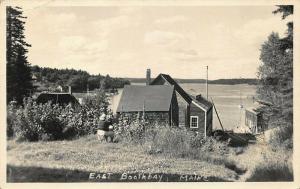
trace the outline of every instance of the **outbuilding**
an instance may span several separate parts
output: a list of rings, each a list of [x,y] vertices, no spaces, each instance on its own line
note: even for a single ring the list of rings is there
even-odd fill
[[[270,106],[270,104],[266,102],[260,101],[256,101],[253,105],[253,106],[246,109],[245,112],[245,126],[248,127],[251,133],[257,135],[255,134],[260,134],[269,129],[268,128],[267,120],[264,118],[262,109],[266,106]]]
[[[70,104],[75,105],[79,105],[79,103],[75,97],[72,94],[68,93],[40,93],[36,100],[37,103],[46,103],[51,102],[53,104],[66,105]]]
[[[154,85],[153,86],[125,85],[116,111],[118,115],[122,115],[124,117],[130,122],[139,119],[137,120],[143,119],[148,122],[158,122],[162,124],[170,125],[174,126],[178,126],[178,104],[175,91],[174,90],[174,86]]]

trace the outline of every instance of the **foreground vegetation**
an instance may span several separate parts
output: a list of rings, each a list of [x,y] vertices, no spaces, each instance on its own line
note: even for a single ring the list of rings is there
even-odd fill
[[[264,145],[252,145],[242,148],[229,148],[228,153],[221,155],[213,151],[199,151],[200,156],[190,156],[180,157],[175,155],[178,148],[172,150],[153,153],[148,145],[136,145],[122,142],[118,143],[108,143],[98,141],[94,135],[89,135],[75,140],[28,142],[23,142],[19,143],[14,140],[9,140],[7,147],[7,168],[8,182],[78,182],[82,181],[87,182],[91,182],[96,180],[89,180],[89,172],[122,174],[123,172],[130,173],[162,173],[171,177],[176,174],[199,175],[207,178],[208,181],[285,181],[292,180],[291,152],[287,153],[282,153],[282,151],[272,151],[272,149]]]
[[[221,180],[233,180],[236,176],[235,172],[229,169],[227,169],[221,164],[211,164],[207,162],[180,158],[175,158],[169,155],[160,154],[154,155],[150,155],[142,145],[131,145],[119,143],[101,143],[97,141],[95,136],[88,136],[72,141],[41,142],[33,143],[16,143],[13,141],[9,141],[8,150],[8,164],[11,166],[24,167],[28,167],[24,180],[29,179],[33,181],[37,181],[39,175],[48,174],[51,180],[50,172],[38,174],[36,178],[29,178],[35,173],[29,173],[31,168],[40,167],[52,169],[71,170],[75,171],[73,175],[68,175],[71,177],[77,177],[75,169],[79,172],[87,172],[118,173],[127,172],[131,173],[138,172],[156,173],[177,174],[192,174],[196,173],[202,176],[209,176],[218,178]],[[13,169],[17,172],[10,173],[12,177],[7,179],[18,180],[18,169]],[[81,181],[88,181],[88,177],[83,177]],[[66,179],[66,174],[61,178],[62,180]]]
[[[95,133],[101,114],[107,112],[108,101],[104,93],[101,91],[94,96],[87,96],[84,100],[85,104],[81,106],[70,105],[72,104],[62,106],[58,104],[52,104],[49,102],[46,104],[39,104],[31,98],[25,98],[22,106],[12,102],[7,106],[7,137],[16,139],[18,141],[37,141],[41,140],[46,141],[68,139],[74,138],[89,134]]]
[[[49,104],[37,104],[31,99],[27,99],[22,106],[16,106],[12,103],[8,108],[8,133],[10,137],[7,148],[8,154],[8,181],[15,182],[59,181],[63,182],[78,181],[92,181],[88,179],[90,172],[112,173],[116,174],[145,172],[166,174],[171,178],[184,174],[191,175],[195,174],[204,177],[209,181],[288,181],[293,180],[292,162],[291,160],[292,152],[291,148],[283,147],[279,145],[275,146],[264,144],[257,144],[244,147],[229,147],[227,142],[216,141],[212,136],[205,139],[201,136],[185,129],[175,128],[154,123],[150,124],[139,120],[128,123],[126,117],[121,117],[118,123],[114,124],[114,130],[115,134],[114,143],[99,142],[94,135],[98,120],[106,102],[104,97],[96,96],[96,98],[86,99],[86,106],[75,109],[71,106],[61,106]],[[104,103],[101,107],[94,104],[97,99],[96,104]]]

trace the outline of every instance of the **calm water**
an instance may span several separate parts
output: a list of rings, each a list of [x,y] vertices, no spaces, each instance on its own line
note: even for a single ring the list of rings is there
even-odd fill
[[[208,89],[209,93],[209,98],[212,98],[214,102],[218,112],[220,118],[223,125],[226,129],[233,129],[237,126],[242,122],[244,122],[244,112],[245,108],[253,106],[253,98],[252,98],[255,94],[256,86],[244,84],[238,85],[214,85],[210,84]],[[180,86],[188,93],[194,96],[200,94],[206,98],[206,89],[205,84],[185,83],[181,83]],[[122,89],[120,89],[118,95],[114,96],[111,100],[111,107],[114,113],[115,112],[122,93]],[[221,128],[215,112],[214,110],[213,121],[213,128],[216,129]],[[242,103],[243,107],[241,110],[239,107]],[[140,83],[135,85],[141,85]]]

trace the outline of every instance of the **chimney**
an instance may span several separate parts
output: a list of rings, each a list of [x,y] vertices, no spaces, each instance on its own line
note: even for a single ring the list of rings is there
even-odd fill
[[[151,79],[151,70],[149,69],[147,69],[146,74],[146,85],[150,85]]]
[[[72,87],[70,86],[68,86],[68,93],[71,94],[72,94]]]
[[[196,95],[196,100],[200,101],[202,99],[202,95],[200,94],[198,95]]]

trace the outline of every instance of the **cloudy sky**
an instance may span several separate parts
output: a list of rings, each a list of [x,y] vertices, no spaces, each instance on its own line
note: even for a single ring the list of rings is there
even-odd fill
[[[209,66],[209,79],[230,78],[237,78],[241,77],[252,78],[256,77],[257,68],[259,64],[259,50],[262,43],[266,40],[268,35],[273,31],[283,35],[286,29],[285,22],[281,20],[280,15],[273,15],[272,11],[277,7],[271,6],[224,6],[147,6],[115,7],[109,6],[87,7],[42,7],[24,10],[24,15],[28,17],[26,24],[26,39],[32,46],[29,50],[28,58],[31,64],[45,67],[60,68],[72,68],[85,70],[93,74],[101,74],[122,77],[145,77],[146,68],[151,68],[153,77],[160,73],[166,73],[177,78],[205,78],[205,65]]]

